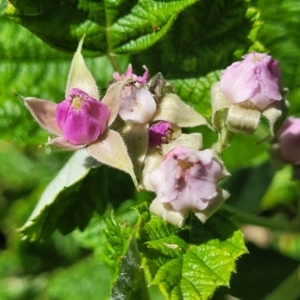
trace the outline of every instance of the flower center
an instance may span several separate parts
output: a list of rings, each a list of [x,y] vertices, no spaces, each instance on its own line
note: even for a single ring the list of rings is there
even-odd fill
[[[83,100],[79,97],[77,96],[73,98],[71,104],[73,109],[78,110],[81,108]]]
[[[194,165],[193,163],[188,161],[189,160],[184,160],[178,159],[178,162],[179,166],[183,169],[181,170],[186,170],[190,168]]]
[[[261,61],[261,59],[258,55],[254,55],[252,59],[252,61],[256,63]]]

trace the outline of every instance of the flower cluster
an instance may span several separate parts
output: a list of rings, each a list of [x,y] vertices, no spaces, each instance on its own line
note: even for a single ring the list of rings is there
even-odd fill
[[[202,149],[202,135],[198,133],[184,134],[182,128],[204,125],[210,127],[205,118],[181,100],[170,83],[166,81],[160,73],[148,80],[148,70],[144,65],[145,73],[141,76],[134,74],[131,64],[124,74],[113,73],[113,81],[100,102],[97,86],[81,55],[83,39],[79,45],[72,62],[66,89],[65,100],[57,104],[46,100],[29,97],[24,99],[25,104],[37,122],[53,136],[46,144],[66,150],[85,149],[95,160],[126,172],[131,176],[137,188],[155,192],[156,196],[150,206],[150,211],[167,221],[181,227],[191,211],[203,222],[212,215],[230,194],[218,186],[218,182],[230,175],[216,151],[211,149]],[[267,55],[253,52],[245,56],[243,61],[234,63],[222,73],[221,81],[214,84],[211,91],[213,112],[212,123],[217,130],[241,131],[245,133],[252,133],[257,127],[262,114],[270,121],[270,132],[273,137],[275,125],[283,117],[286,106],[284,98],[284,90],[281,85],[281,76],[277,62]],[[281,156],[285,161],[300,164],[300,158],[296,152],[289,153],[284,149],[296,145],[298,150],[298,140],[294,141],[289,137],[299,130],[299,122],[292,119],[281,130],[277,137]]]

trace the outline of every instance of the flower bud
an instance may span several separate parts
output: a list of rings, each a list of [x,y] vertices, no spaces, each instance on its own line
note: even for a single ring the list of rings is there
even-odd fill
[[[281,85],[281,74],[278,66],[278,62],[268,55],[253,52],[243,57],[243,61],[235,62],[222,73],[220,82],[215,83],[211,90],[211,94],[213,113],[212,121],[215,127],[220,131],[228,129],[233,132],[242,132],[246,134],[252,134],[257,128],[262,116],[266,117],[270,125],[270,136],[273,137],[276,127],[282,120],[285,116],[287,111],[287,104],[284,98],[286,89],[283,89]],[[226,108],[227,114],[223,113]]]
[[[90,97],[88,94],[77,88],[72,88],[66,99],[57,105],[56,110],[56,119],[58,127],[62,130],[64,138],[71,143],[77,145],[84,144],[88,144],[96,140],[106,129],[107,123],[109,116],[109,111],[105,105],[99,101]]]
[[[275,161],[278,165],[291,164],[295,166],[300,165],[300,118],[290,117],[286,119],[279,131],[276,133],[275,140],[276,142],[272,145],[271,149],[271,153]]]
[[[220,85],[221,90],[232,104],[239,103],[249,100],[259,109],[261,110],[265,108],[273,102],[281,100],[282,96],[280,91],[281,87],[281,74],[278,66],[278,62],[268,55],[253,52],[243,56],[243,61],[235,62],[224,71],[221,78]]]
[[[159,146],[164,143],[172,140],[172,134],[174,131],[172,128],[172,124],[168,122],[161,121],[150,126],[149,131],[149,147],[155,147]]]
[[[156,103],[153,97],[149,91],[144,89],[140,89],[133,85],[129,85],[124,88],[122,94],[120,105],[119,114],[122,120],[138,124],[143,124],[149,122],[152,118],[156,111]]]

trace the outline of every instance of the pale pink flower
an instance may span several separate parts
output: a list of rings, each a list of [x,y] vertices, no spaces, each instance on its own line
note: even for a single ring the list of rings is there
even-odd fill
[[[263,116],[269,121],[269,136],[265,139],[272,139],[276,130],[276,125],[280,120],[285,118],[288,108],[288,104],[285,98],[287,93],[287,89],[282,87],[281,80],[281,73],[278,66],[278,62],[269,55],[253,52],[244,56],[242,61],[235,62],[222,73],[220,82],[214,83],[211,89],[212,117],[212,123],[217,130],[223,133],[219,136],[228,137],[227,130],[234,132],[242,132],[246,134],[251,134],[257,129]],[[227,141],[220,141],[220,145],[225,145]]]
[[[244,101],[249,100],[257,107],[260,109],[264,109],[273,102],[282,100],[281,89],[281,73],[278,66],[278,62],[268,55],[255,52],[253,52],[244,56],[242,61],[236,62],[234,63],[225,70],[221,76],[220,87],[222,91],[227,97],[230,102],[235,103],[240,103]]]
[[[150,181],[156,193],[156,197],[154,201],[154,208],[153,212],[161,216],[165,215],[165,210],[170,211],[178,212],[183,216],[177,225],[181,225],[189,210],[194,211],[199,218],[204,221],[219,207],[224,200],[224,193],[217,185],[218,181],[229,175],[222,162],[218,157],[213,150],[208,149],[200,151],[192,150],[186,147],[178,146],[169,151],[156,170],[154,170],[150,176]],[[157,208],[157,202],[161,204],[161,213]],[[173,220],[166,220],[171,222]]]

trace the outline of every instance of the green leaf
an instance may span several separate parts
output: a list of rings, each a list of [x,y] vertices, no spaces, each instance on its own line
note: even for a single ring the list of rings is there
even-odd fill
[[[148,292],[144,276],[144,271],[140,266],[141,262],[140,258],[140,254],[138,250],[137,244],[135,239],[131,238],[128,245],[124,256],[122,256],[119,267],[119,275],[116,280],[113,286],[111,296],[112,300],[125,299],[140,300],[138,299],[149,300]]]
[[[115,215],[111,212],[109,217],[104,220],[104,217],[94,216],[85,231],[81,233],[77,231],[75,233],[76,240],[84,247],[94,250],[95,256],[101,260],[108,268],[112,276],[112,282],[111,299],[147,299],[148,290],[145,283],[144,272],[141,266],[141,260],[135,237],[135,233],[138,227],[136,224],[137,215],[134,210],[128,211],[133,204],[133,200],[128,200],[116,210]]]
[[[89,221],[94,210],[101,213],[105,210],[107,197],[106,190],[106,182],[102,173],[102,168],[90,169],[95,165],[95,161],[86,154],[85,150],[78,151],[73,155],[48,186],[43,193],[37,205],[26,223],[20,230],[25,238],[32,240],[46,239],[58,228],[64,235],[78,227],[83,230]],[[102,177],[102,181],[98,179]]]
[[[252,43],[248,37],[252,29],[252,26],[256,15],[252,13],[253,9],[249,7],[249,2],[244,0],[214,0],[212,1],[199,1],[179,15],[167,36],[151,47],[148,50],[133,56],[133,61],[138,65],[146,64],[150,71],[154,73],[161,72],[168,79],[196,79],[213,71],[225,68],[236,59],[240,59],[242,54],[244,54]]]
[[[140,255],[134,235],[136,228],[132,228],[126,221],[124,222],[116,221],[112,215],[110,218],[106,219],[106,225],[104,228],[104,233],[106,240],[103,249],[103,255],[106,251],[105,261],[110,264],[110,269],[113,275],[113,282],[111,294],[111,299],[143,299],[147,299],[147,295],[148,293],[144,277],[144,273],[140,266],[141,262]]]
[[[264,300],[277,300],[286,299],[295,300],[299,299],[300,295],[300,291],[299,284],[300,283],[299,274],[300,268],[298,267],[295,271],[290,274],[276,289],[266,297],[265,296]]]
[[[225,211],[219,211],[210,218],[204,225],[196,218],[192,219],[190,225],[183,229],[178,228],[165,222],[155,215],[151,215],[147,210],[146,205],[141,205],[137,207],[140,216],[139,221],[140,223],[139,240],[140,250],[144,253],[143,263],[148,281],[152,284],[158,284],[166,299],[209,299],[217,288],[223,285],[228,286],[231,275],[235,270],[235,261],[238,257],[247,252],[244,242],[242,232],[229,220],[230,214]]]
[[[10,2],[5,11],[5,15],[21,24],[52,46],[69,51],[75,51],[79,40],[85,33],[86,36],[84,48],[97,55],[110,54],[132,53],[146,49],[162,38],[173,24],[175,19],[179,13],[187,7],[198,1],[196,0],[166,1],[162,0],[150,1],[139,0],[133,1],[127,0],[112,1],[114,0],[96,1],[75,0],[55,1],[35,1],[19,0]]]
[[[210,96],[210,90],[213,83],[220,80],[220,71],[216,71],[207,74],[206,76],[202,76],[198,78],[177,79],[171,80],[174,85],[178,91],[182,99],[190,105],[197,111],[207,118],[210,118],[212,113],[211,107]]]

